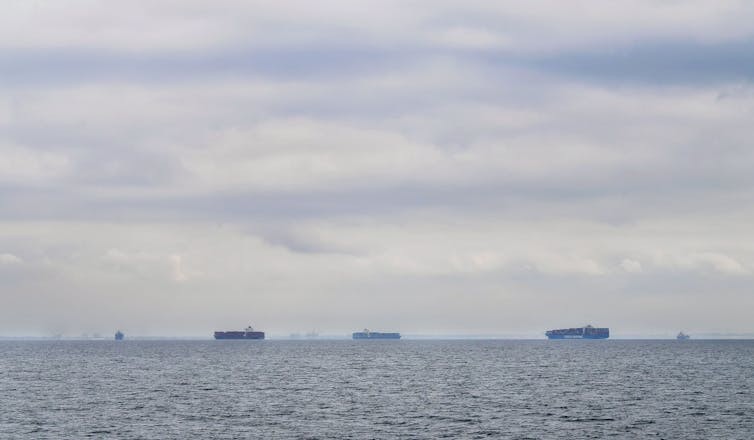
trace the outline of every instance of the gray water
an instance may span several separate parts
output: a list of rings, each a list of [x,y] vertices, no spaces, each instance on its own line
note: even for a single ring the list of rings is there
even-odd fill
[[[155,439],[308,438],[312,439],[427,438],[581,439],[585,438],[754,439],[754,341],[348,341],[126,341],[0,342],[0,438],[82,438]]]

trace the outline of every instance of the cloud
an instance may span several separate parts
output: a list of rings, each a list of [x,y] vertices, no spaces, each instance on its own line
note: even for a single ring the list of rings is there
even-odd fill
[[[627,258],[622,260],[620,264],[621,268],[627,272],[632,273],[638,273],[642,272],[642,267],[641,263],[637,261],[632,259]]]
[[[3,159],[0,163],[0,183],[21,183],[25,185],[31,185],[64,176],[70,172],[70,162],[64,154],[53,152],[41,151],[10,144],[0,144],[0,150],[3,155]]]
[[[750,84],[754,7],[738,2],[579,2],[574,3],[404,2],[228,2],[222,9],[194,1],[106,6],[76,0],[65,5],[8,3],[0,20],[0,131],[0,242],[5,304],[0,319],[8,329],[86,325],[90,333],[123,319],[135,332],[191,334],[255,314],[267,328],[289,334],[288,325],[323,329],[322,320],[340,332],[380,319],[397,326],[494,330],[507,326],[538,330],[555,318],[583,322],[588,314],[627,326],[641,315],[647,328],[701,322],[714,330],[748,326],[750,321],[736,313],[751,301],[747,287],[754,259],[743,238],[751,236],[754,154],[750,146],[754,90]],[[680,296],[691,306],[681,314],[675,306]],[[704,315],[714,305],[717,317]]]
[[[173,268],[173,279],[177,282],[181,283],[187,281],[189,277],[188,276],[183,268],[182,257],[181,255],[174,255],[176,254],[170,256],[170,260],[172,264]]]
[[[714,252],[696,252],[682,255],[661,253],[655,255],[655,261],[658,266],[687,270],[695,270],[699,271],[710,270],[723,274],[730,275],[751,275],[751,270],[731,256],[722,253]]]
[[[0,264],[5,265],[19,264],[23,261],[22,259],[12,254],[7,253],[3,253],[1,254],[0,255]]]
[[[754,50],[754,40],[747,40],[712,44],[703,44],[696,42],[638,43],[618,51],[606,51],[563,53],[548,57],[542,57],[532,62],[541,69],[551,73],[555,72],[585,81],[603,81],[609,83],[670,84],[748,82],[754,77],[754,63],[747,61]]]

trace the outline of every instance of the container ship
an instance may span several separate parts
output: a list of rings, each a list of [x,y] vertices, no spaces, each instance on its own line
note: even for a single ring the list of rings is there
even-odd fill
[[[265,333],[260,331],[256,331],[250,326],[243,331],[218,331],[214,332],[214,338],[218,340],[225,340],[229,339],[234,340],[261,340],[265,339]]]
[[[365,328],[363,332],[355,332],[351,335],[353,340],[371,339],[400,339],[401,337],[400,333],[394,332],[389,333],[379,332],[372,332]]]
[[[609,338],[609,328],[597,328],[590,325],[587,325],[583,327],[563,329],[558,329],[546,331],[545,335],[546,335],[548,339],[605,339]]]

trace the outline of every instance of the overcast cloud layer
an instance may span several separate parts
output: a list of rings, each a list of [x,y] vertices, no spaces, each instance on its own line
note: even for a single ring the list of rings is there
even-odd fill
[[[253,324],[277,335],[316,329],[323,333],[342,334],[365,327],[423,334],[473,333],[537,335],[547,328],[592,323],[611,327],[614,333],[751,332],[754,306],[754,147],[754,3],[742,1],[445,2],[433,1],[172,2],[5,1],[0,23],[0,335],[109,332],[119,327],[138,335],[198,335]]]

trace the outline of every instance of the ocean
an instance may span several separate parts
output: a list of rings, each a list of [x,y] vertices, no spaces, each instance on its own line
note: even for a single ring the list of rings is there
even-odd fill
[[[0,341],[0,438],[62,439],[67,438],[138,439],[485,439],[584,439],[589,438],[754,439],[754,341],[693,340],[689,341],[574,340],[392,341],[125,341]]]

